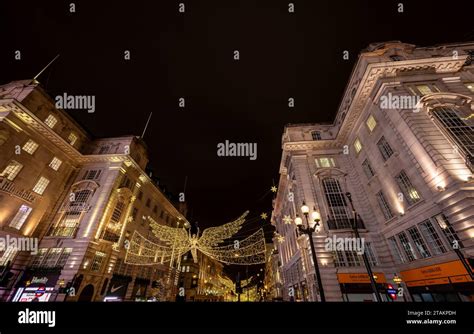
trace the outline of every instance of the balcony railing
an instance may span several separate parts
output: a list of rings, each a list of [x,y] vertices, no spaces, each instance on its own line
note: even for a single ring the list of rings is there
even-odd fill
[[[6,177],[0,176],[0,191],[7,193],[11,195],[19,198],[27,202],[32,203],[36,200],[36,195],[31,191],[17,188],[17,187],[14,182],[8,180]]]
[[[333,218],[329,217],[327,221],[328,226],[329,230],[351,229],[353,228],[354,222],[354,218]],[[360,229],[365,229],[365,226],[363,220],[359,217],[358,216],[357,223],[357,228]]]

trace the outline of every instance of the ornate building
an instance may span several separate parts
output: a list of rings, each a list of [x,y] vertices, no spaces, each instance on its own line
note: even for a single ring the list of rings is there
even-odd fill
[[[170,291],[177,282],[177,272],[165,264],[150,266],[132,266],[124,262],[125,254],[129,237],[135,232],[153,240],[149,222],[153,220],[163,224],[175,225],[177,221],[186,222],[184,210],[179,211],[161,191],[152,177],[144,171],[148,162],[146,145],[139,137],[131,136],[101,139],[93,139],[65,112],[55,107],[53,99],[33,80],[11,82],[0,87],[0,237],[33,238],[40,240],[37,252],[18,251],[11,248],[0,250],[0,272],[9,272],[8,279],[3,280],[0,289],[0,299],[5,300],[31,300],[40,284],[45,291],[40,300],[126,300],[145,299],[160,290]],[[65,287],[74,287],[74,294],[61,293]]]
[[[393,282],[394,275],[401,278],[405,294],[396,300],[435,301],[473,300],[474,284],[465,266],[474,256],[474,166],[474,62],[474,43],[421,47],[399,42],[371,44],[361,53],[352,73],[333,124],[290,124],[285,127],[282,139],[282,154],[279,185],[272,220],[281,238],[275,243],[280,257],[285,299],[317,300],[316,278],[307,236],[300,235],[292,221],[301,213],[300,208],[304,202],[321,216],[319,231],[313,234],[323,288],[328,301],[350,301],[373,300],[369,277],[360,255],[348,248],[327,249],[327,237],[353,238],[354,215],[346,194],[350,192],[358,219],[358,229],[364,241],[364,251],[371,265],[381,297],[386,300],[385,288]]]

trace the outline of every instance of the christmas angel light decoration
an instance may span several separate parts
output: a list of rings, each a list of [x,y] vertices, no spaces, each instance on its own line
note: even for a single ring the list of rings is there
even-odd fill
[[[190,251],[191,251],[194,261],[197,262],[197,250],[218,261],[228,264],[238,264],[243,265],[265,263],[265,240],[263,230],[261,229],[242,240],[231,240],[231,244],[225,245],[221,245],[227,240],[235,236],[242,226],[248,213],[248,211],[237,219],[221,226],[206,228],[200,236],[198,228],[197,234],[191,234],[191,232],[183,228],[176,228],[160,224],[149,217],[151,230],[160,243],[151,242],[135,230],[128,247],[125,260],[128,264],[140,264],[144,265],[148,264],[165,263],[173,260]]]

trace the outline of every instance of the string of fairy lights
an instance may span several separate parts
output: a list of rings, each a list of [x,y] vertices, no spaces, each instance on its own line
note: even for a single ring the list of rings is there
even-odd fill
[[[229,223],[220,226],[208,228],[203,231],[202,235],[197,234],[193,234],[183,228],[166,226],[158,223],[150,218],[150,226],[154,235],[159,241],[159,243],[153,242],[142,235],[139,232],[135,231],[129,243],[126,253],[125,262],[129,264],[151,265],[159,263],[163,264],[181,256],[190,251],[193,255],[194,260],[197,261],[197,250],[208,256],[220,262],[228,264],[247,265],[252,265],[265,263],[266,256],[265,237],[262,227],[243,240],[234,239],[232,244],[222,246],[223,242],[233,237],[242,227],[248,214],[248,211],[237,219]]]

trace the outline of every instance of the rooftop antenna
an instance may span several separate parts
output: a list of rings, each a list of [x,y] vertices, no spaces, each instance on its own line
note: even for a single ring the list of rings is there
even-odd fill
[[[33,80],[37,82],[37,78],[54,62],[58,57],[59,59],[60,54],[59,54],[47,64],[33,79]]]
[[[145,134],[147,128],[150,120],[152,116],[152,112],[150,112],[150,114],[146,123],[145,127],[141,136],[141,138],[143,138]]]

